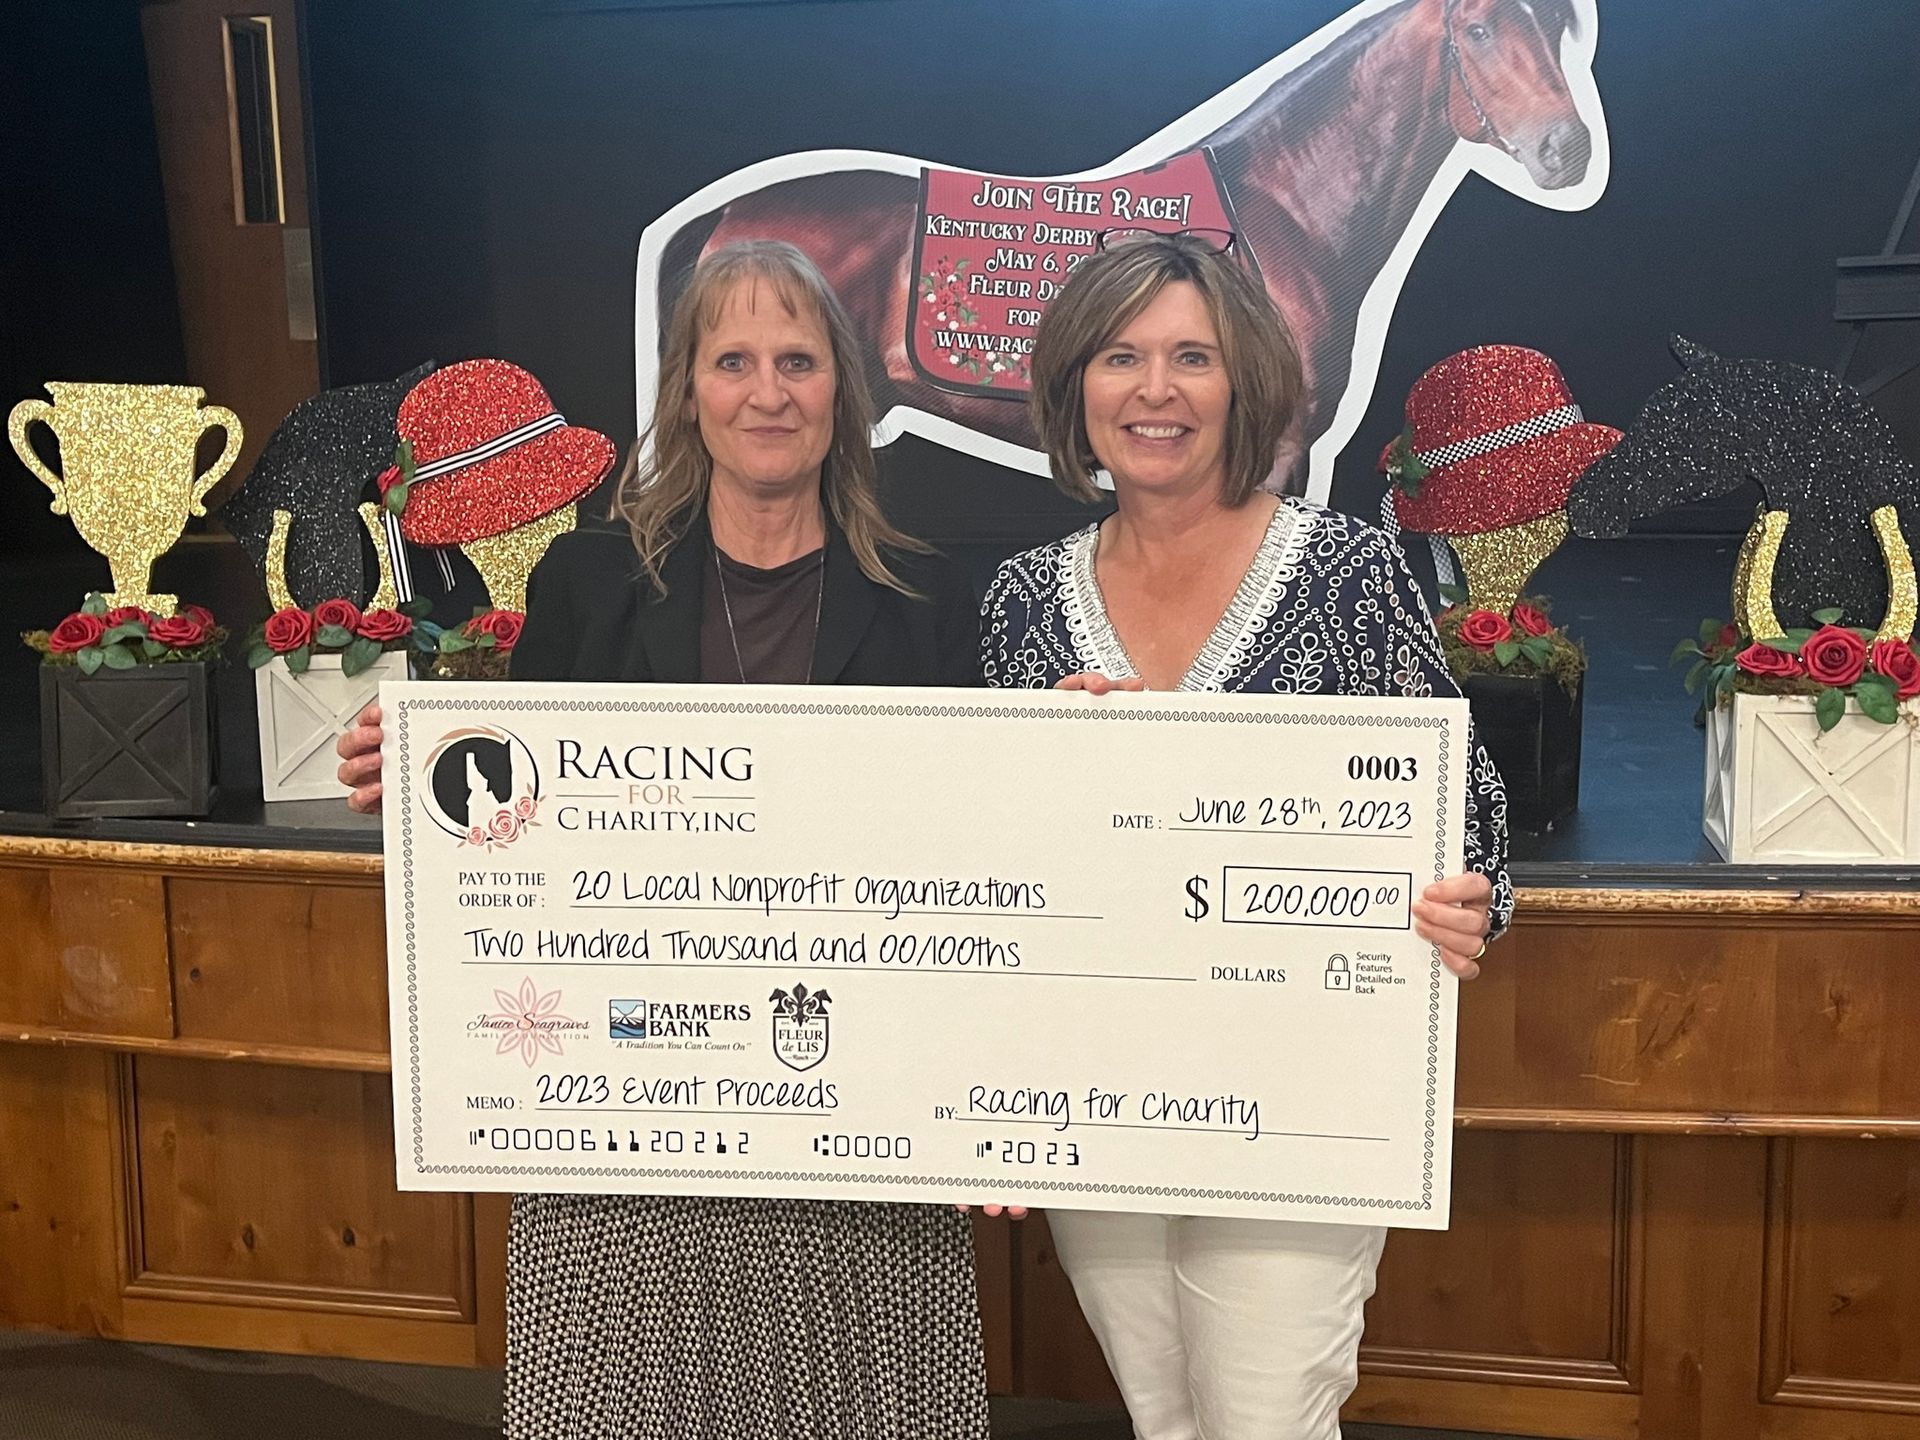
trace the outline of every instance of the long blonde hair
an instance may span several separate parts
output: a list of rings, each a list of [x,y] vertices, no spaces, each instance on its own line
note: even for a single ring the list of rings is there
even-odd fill
[[[707,502],[713,467],[692,408],[695,365],[702,336],[719,318],[731,289],[743,282],[763,281],[792,316],[811,312],[828,334],[835,379],[832,441],[822,468],[821,489],[829,514],[843,532],[863,575],[911,597],[916,593],[890,569],[884,550],[925,553],[931,548],[899,531],[886,519],[878,499],[878,478],[870,440],[874,412],[853,327],[846,311],[817,267],[797,247],[782,241],[752,240],[725,245],[700,261],[674,307],[666,329],[653,419],[646,436],[629,454],[617,486],[614,513],[628,524],[644,571],[659,595],[666,592],[661,566],[695,511]]]

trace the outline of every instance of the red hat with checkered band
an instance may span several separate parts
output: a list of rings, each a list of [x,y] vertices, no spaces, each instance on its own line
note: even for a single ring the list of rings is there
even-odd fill
[[[1478,534],[1537,519],[1562,509],[1577,477],[1622,439],[1618,429],[1585,421],[1555,361],[1537,351],[1512,345],[1485,345],[1463,350],[1434,365],[1411,387],[1405,409],[1407,428],[1381,454],[1379,468],[1394,480],[1393,501],[1399,524],[1408,530],[1441,535]]]

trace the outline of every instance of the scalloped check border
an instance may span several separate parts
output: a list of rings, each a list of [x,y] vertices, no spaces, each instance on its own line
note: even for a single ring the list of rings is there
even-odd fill
[[[1076,706],[1033,706],[803,702],[612,700],[504,700],[487,700],[484,709],[494,713],[570,713],[931,717],[955,719],[1046,719],[1119,724],[1194,722],[1206,724],[1398,727],[1438,730],[1438,802],[1435,815],[1434,876],[1444,877],[1448,820],[1453,802],[1451,761],[1452,725],[1441,717],[1418,715],[1361,718],[1339,714],[1291,713],[1279,709],[1134,711]],[[659,1179],[726,1178],[778,1182],[959,1186],[978,1184],[972,1177],[785,1171],[746,1171],[672,1167],[495,1165],[432,1165],[425,1163],[416,941],[410,718],[413,711],[468,711],[473,701],[430,699],[403,700],[397,708],[396,729],[401,762],[400,819],[413,1159],[418,1175]],[[1422,1175],[1419,1199],[1211,1189],[1190,1187],[1035,1181],[1027,1187],[1036,1191],[1327,1206],[1370,1210],[1425,1211],[1432,1210],[1437,1126],[1442,966],[1436,949],[1430,959]]]

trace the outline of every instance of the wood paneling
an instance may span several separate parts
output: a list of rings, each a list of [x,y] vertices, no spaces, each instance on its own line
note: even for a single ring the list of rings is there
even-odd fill
[[[390,1090],[386,1077],[232,1064],[210,1065],[158,1056],[133,1058],[137,1156],[141,1176],[134,1288],[147,1295],[164,1290],[178,1297],[472,1319],[473,1305],[471,1218],[465,1196],[397,1191],[394,1172]]]
[[[45,1027],[89,1034],[171,1038],[173,1025],[162,880],[156,875],[122,874],[103,868],[56,868],[0,865],[0,913],[6,928],[6,955],[0,962],[0,1026]]]
[[[1920,1143],[1861,1145],[1830,1141],[1776,1141],[1770,1167],[1763,1394],[1784,1403],[1870,1408],[1920,1415]]]
[[[1838,924],[1762,916],[1732,926],[1716,916],[1631,918],[1613,914],[1577,925],[1522,915],[1495,964],[1461,994],[1458,1093],[1461,1107],[1478,1111],[1516,1103],[1534,1111],[1669,1112],[1758,1116],[1920,1116],[1920,1006],[1907,999],[1906,961],[1916,930],[1908,921]]]
[[[1920,902],[1905,893],[1848,897],[1783,891],[1753,894],[1553,892],[1529,910],[1482,979],[1462,992],[1453,1229],[1396,1233],[1388,1243],[1350,1419],[1589,1440],[1920,1440],[1920,990],[1909,973],[1920,942]],[[0,977],[0,1321],[145,1339],[462,1364],[499,1362],[504,1346],[506,1198],[402,1194],[394,1187],[378,857],[0,839],[0,905],[16,945]],[[989,1376],[996,1389],[1111,1401],[1117,1392],[1054,1255],[1044,1216],[1015,1225],[982,1217],[975,1228]]]
[[[185,1040],[242,1041],[270,1036],[280,1045],[386,1055],[389,1042],[382,891],[370,886],[313,882],[279,883],[181,876],[168,879],[169,925],[175,969],[178,1034]]]
[[[117,1336],[121,1326],[122,1183],[114,1141],[119,1132],[116,1056],[80,1049],[50,1052],[0,1045],[0,1326],[48,1327],[85,1334]]]
[[[1445,1232],[1397,1231],[1390,1234],[1374,1298],[1368,1308],[1362,1368],[1370,1373],[1485,1380],[1530,1379],[1549,1384],[1628,1389],[1635,1355],[1636,1256],[1632,1242],[1633,1184],[1630,1140],[1598,1134],[1547,1135],[1491,1132],[1456,1136],[1451,1229]]]

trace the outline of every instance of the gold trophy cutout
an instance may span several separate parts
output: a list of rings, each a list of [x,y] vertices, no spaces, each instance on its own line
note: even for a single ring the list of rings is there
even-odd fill
[[[161,617],[173,615],[178,597],[148,592],[152,563],[177,541],[189,516],[205,516],[204,497],[230,469],[244,438],[239,418],[225,407],[200,405],[206,393],[199,387],[46,382],[54,403],[26,398],[8,415],[8,438],[19,459],[52,491],[51,512],[70,516],[83,540],[110,561],[114,590],[107,598],[112,606],[140,606]],[[58,438],[62,475],[44,466],[28,441],[28,429],[36,422],[46,425]],[[194,476],[199,437],[216,425],[228,436],[220,457],[203,475]]]

